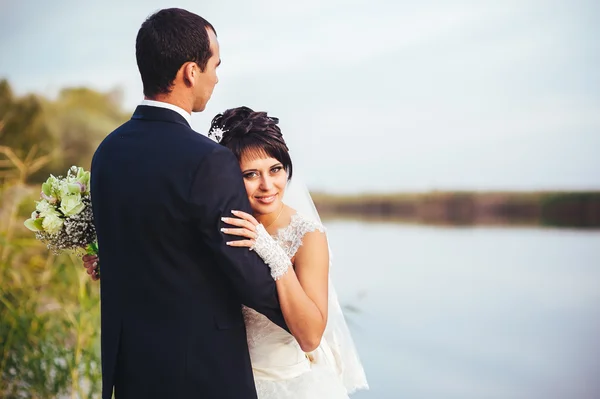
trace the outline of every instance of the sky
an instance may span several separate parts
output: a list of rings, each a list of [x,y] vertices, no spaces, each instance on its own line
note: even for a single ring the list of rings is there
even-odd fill
[[[75,1],[48,2],[0,0],[0,77],[8,78],[18,94],[33,92],[54,96],[63,87],[86,86],[104,91],[121,89],[125,108],[132,111],[142,98],[142,88],[135,60],[135,35],[144,19],[159,8],[182,7],[205,17],[216,27],[221,48],[220,81],[205,112],[192,115],[193,128],[204,135],[214,114],[242,104],[277,117],[292,153],[295,169],[312,190],[342,193],[446,190],[450,189],[495,190],[600,189],[600,3],[592,1],[512,0],[387,1],[383,0],[307,0],[286,4],[275,0],[187,1],[106,1],[94,3]]]

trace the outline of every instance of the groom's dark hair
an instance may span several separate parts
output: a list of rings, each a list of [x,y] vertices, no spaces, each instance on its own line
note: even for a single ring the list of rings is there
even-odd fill
[[[216,33],[214,27],[202,17],[183,9],[173,8],[160,10],[148,17],[139,29],[136,40],[136,56],[138,68],[142,77],[144,96],[151,98],[159,94],[166,94],[171,91],[173,82],[180,67],[187,62],[196,62],[203,72],[212,54],[207,28]]]

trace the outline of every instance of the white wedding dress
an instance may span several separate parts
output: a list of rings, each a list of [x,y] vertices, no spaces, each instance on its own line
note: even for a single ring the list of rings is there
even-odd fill
[[[367,388],[366,379],[361,365],[358,375],[359,379],[354,378],[348,385],[348,379],[344,377],[344,355],[339,353],[345,349],[351,354],[355,352],[354,347],[340,348],[341,345],[328,341],[338,341],[335,337],[335,332],[326,332],[319,347],[310,354],[304,353],[293,336],[251,308],[244,307],[243,312],[247,330],[248,343],[256,387],[259,399],[348,399],[348,394],[356,389]],[[316,230],[325,231],[320,223],[296,214],[289,225],[281,230],[273,237],[291,260],[301,245],[305,234]],[[331,289],[330,300],[339,308],[338,299],[331,296],[335,291]],[[338,312],[342,318],[340,308]]]

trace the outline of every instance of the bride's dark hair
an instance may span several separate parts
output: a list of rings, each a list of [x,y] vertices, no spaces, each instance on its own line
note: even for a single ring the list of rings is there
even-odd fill
[[[278,124],[279,118],[268,116],[266,112],[256,112],[246,106],[229,109],[213,118],[209,134],[221,133],[223,137],[217,137],[222,145],[230,149],[239,161],[242,156],[268,156],[276,159],[281,162],[288,175],[288,181],[292,176],[292,162],[289,154],[289,150],[284,140]]]

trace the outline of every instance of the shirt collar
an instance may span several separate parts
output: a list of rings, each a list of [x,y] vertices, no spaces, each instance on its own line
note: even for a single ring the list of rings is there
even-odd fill
[[[141,105],[150,106],[169,109],[174,111],[180,114],[188,123],[191,127],[191,114],[179,107],[175,105],[169,103],[158,101],[145,99],[139,104]]]

